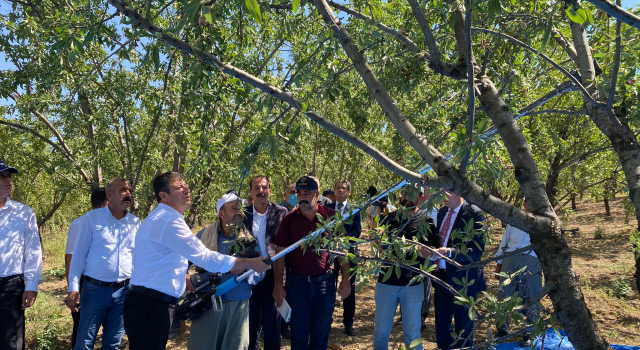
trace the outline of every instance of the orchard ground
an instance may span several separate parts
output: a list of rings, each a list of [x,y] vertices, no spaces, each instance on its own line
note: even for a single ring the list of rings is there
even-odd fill
[[[574,267],[580,278],[581,285],[588,305],[607,340],[612,343],[632,345],[640,345],[640,296],[633,282],[634,260],[629,236],[634,228],[633,215],[629,218],[632,222],[626,223],[621,197],[611,202],[611,217],[605,216],[604,204],[591,201],[579,202],[575,211],[569,211],[564,219],[565,229],[580,228],[578,235],[568,235],[567,239],[572,249]],[[66,295],[66,284],[64,280],[64,252],[66,229],[52,230],[44,227],[41,234],[45,250],[43,272],[46,281],[41,285],[36,304],[27,311],[27,349],[70,349],[71,318],[63,300]],[[371,349],[375,311],[373,281],[357,295],[357,308],[354,327],[357,336],[351,337],[344,334],[342,323],[342,305],[336,305],[329,343],[329,349]],[[436,349],[432,306],[427,322],[428,327],[422,331],[425,349]],[[503,230],[498,222],[493,222],[492,244],[486,246],[485,258],[493,256],[497,250]],[[390,343],[390,349],[396,349],[404,343],[401,323],[396,322],[393,328]],[[187,322],[185,332],[175,340],[169,341],[168,349],[186,349],[189,332],[189,322]],[[614,295],[614,284],[621,279],[631,286],[631,293],[622,300]],[[490,289],[497,284],[492,274],[496,264],[489,264],[486,269]],[[486,340],[486,328],[481,328],[476,334],[476,343]],[[290,349],[289,342],[283,339],[282,349]],[[595,240],[594,235],[596,231],[603,234],[603,238]],[[128,349],[125,335],[121,348]],[[96,345],[97,350],[101,347],[99,340]],[[549,306],[549,300],[545,299],[544,303]]]

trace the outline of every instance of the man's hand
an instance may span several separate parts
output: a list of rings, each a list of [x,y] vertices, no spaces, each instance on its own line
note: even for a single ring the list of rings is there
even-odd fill
[[[248,270],[244,269],[238,268],[240,269],[231,269],[230,272],[235,275],[239,275],[245,272],[246,271]]]
[[[195,287],[192,282],[191,279],[191,275],[187,274],[186,275],[186,290],[193,292],[195,291]]]
[[[276,306],[280,307],[282,303],[282,301],[286,296],[286,292],[284,288],[281,284],[277,283],[275,283],[273,294],[273,296]]]
[[[257,257],[259,258],[255,258],[247,259],[247,268],[248,268],[258,273],[261,273],[266,271],[267,270],[271,269],[271,265],[268,265],[265,263],[266,257]],[[240,268],[242,267],[238,267],[234,266],[234,268]]]
[[[500,273],[501,272],[502,264],[497,264],[495,271],[496,274]],[[500,276],[496,275],[495,275],[496,280],[499,281],[500,281]]]
[[[78,307],[80,299],[80,293],[76,291],[72,291],[74,292],[69,292],[68,296],[66,300],[66,304],[73,313],[78,312]]]
[[[23,310],[32,306],[36,300],[37,296],[37,292],[35,291],[24,291],[22,297],[22,310]]]
[[[340,294],[341,300],[343,300],[347,298],[351,293],[351,287],[349,279],[342,278],[338,288],[338,293]]]

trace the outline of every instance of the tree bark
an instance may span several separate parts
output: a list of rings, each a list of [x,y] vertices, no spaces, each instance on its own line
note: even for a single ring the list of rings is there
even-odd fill
[[[562,159],[562,152],[559,150],[555,152],[553,160],[551,161],[549,173],[546,184],[545,189],[547,196],[554,207],[559,203],[556,197],[558,191],[557,186],[559,181],[560,169],[560,163]]]
[[[78,98],[80,102],[80,109],[83,115],[87,118],[86,123],[87,131],[89,140],[92,162],[94,170],[92,188],[96,189],[102,186],[103,179],[102,176],[102,170],[100,164],[99,148],[97,142],[97,138],[95,132],[93,121],[92,122],[91,117],[92,111],[90,107],[88,97],[82,92],[78,93]]]

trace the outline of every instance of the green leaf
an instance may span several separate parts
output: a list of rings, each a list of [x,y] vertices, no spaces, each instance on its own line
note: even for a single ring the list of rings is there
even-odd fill
[[[400,278],[401,274],[401,269],[398,262],[397,264],[396,262],[395,269],[396,277],[399,278]]]
[[[292,5],[292,9],[295,14],[298,10],[300,5],[300,0],[293,0]]]
[[[303,112],[306,113],[307,111],[307,105],[306,103],[302,103],[301,107]]]
[[[208,8],[205,6],[203,6],[202,9],[203,15],[208,22],[209,24],[213,23],[212,15]]]
[[[245,0],[245,6],[246,4],[248,10],[252,16],[258,23],[262,24],[262,19],[260,9],[257,0]]]
[[[424,339],[422,338],[418,338],[420,339],[416,339],[411,342],[408,347],[410,348],[414,348],[422,343]]]
[[[588,17],[586,11],[581,7],[576,10],[577,15],[584,21],[581,23],[585,23],[588,21]]]
[[[571,7],[570,7],[565,10],[566,13],[573,22],[580,23],[580,24],[585,22],[584,21],[585,19],[578,15],[578,13]]]
[[[154,64],[155,69],[158,70],[160,66],[159,54],[159,50],[157,46],[154,46],[153,50],[152,48],[152,60]]]

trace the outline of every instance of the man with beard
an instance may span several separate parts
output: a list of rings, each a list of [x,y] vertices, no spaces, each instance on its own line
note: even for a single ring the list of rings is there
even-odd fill
[[[184,220],[183,214],[191,205],[190,190],[181,173],[174,172],[166,172],[155,177],[152,184],[158,205],[143,222],[136,237],[136,248],[133,255],[134,270],[131,277],[131,287],[126,296],[124,310],[124,326],[128,337],[130,350],[165,350],[176,305],[185,290],[189,276],[186,273],[190,261],[208,271],[224,273],[231,270],[238,271],[250,269],[260,274],[269,269],[263,258],[237,258],[209,250],[191,231]]]
[[[355,290],[355,272],[351,272],[350,275],[351,294],[343,300],[343,322],[345,333],[349,336],[355,336],[355,331],[353,327],[356,307]],[[335,210],[343,216],[347,214],[351,209],[352,204],[348,200],[351,190],[351,186],[350,182],[346,180],[335,182],[334,188],[335,202],[326,206]],[[347,236],[352,237],[359,238],[362,230],[362,222],[359,210],[351,217],[346,220],[344,224],[345,231]],[[334,273],[337,279],[339,268],[337,258],[335,261]],[[351,247],[349,252],[354,254],[358,252],[355,247]],[[355,268],[357,264],[350,261],[349,268]]]
[[[483,229],[484,216],[478,207],[466,203],[463,198],[450,191],[445,191],[444,207],[439,210],[437,230],[431,232],[428,239],[429,245],[437,249],[439,253],[450,258],[462,265],[469,264],[481,260],[485,245]],[[473,346],[473,331],[474,321],[469,317],[468,307],[454,303],[455,299],[453,294],[438,284],[434,284],[434,303],[436,335],[438,348],[445,350],[460,347],[464,343],[468,346]],[[475,281],[472,285],[467,287],[465,295],[477,300],[477,296],[479,292],[486,290],[486,282],[482,267],[465,270],[458,270],[455,266],[447,265],[445,261],[432,254],[431,259],[436,261],[437,267],[433,274],[436,277],[457,289],[463,288],[456,281],[461,281],[465,278],[469,281]],[[464,232],[466,225],[473,220],[473,232]],[[455,343],[451,333],[459,334],[463,331],[461,338]],[[424,249],[422,254],[431,254]],[[462,246],[467,251],[461,252]],[[451,320],[455,319],[454,325]],[[466,338],[470,339],[465,343]]]
[[[291,308],[291,350],[310,349],[326,349],[328,345],[329,334],[335,302],[336,282],[332,271],[328,253],[316,253],[313,246],[309,246],[304,250],[299,247],[290,252],[287,256],[286,262],[282,259],[276,260],[274,272],[275,281],[282,281],[285,266],[289,268],[291,272],[287,275],[288,287],[286,293],[281,283],[274,283],[273,295],[277,306],[282,305],[282,301],[286,296]],[[298,202],[298,208],[288,214],[282,221],[277,232],[275,244],[277,253],[316,230],[320,221],[317,216],[318,213],[325,220],[334,215],[335,211],[318,204],[319,184],[313,177],[301,177],[296,183],[296,190]],[[340,295],[343,300],[350,294],[349,271],[349,264],[341,264],[342,280],[338,288]],[[325,231],[324,236],[329,235]]]
[[[33,210],[28,206],[10,199],[13,184],[11,175],[19,172],[16,168],[8,167],[0,158],[0,321],[0,349],[15,350],[25,350],[25,309],[30,307],[35,303],[42,264],[42,251],[35,214]]]
[[[222,303],[222,310],[215,310],[211,307],[200,316],[192,320],[188,345],[188,349],[192,350],[241,349],[248,350],[249,340],[249,299],[252,293],[251,283],[256,283],[263,274],[258,274],[240,282],[240,284],[229,291],[221,295]],[[249,248],[255,239],[242,223],[244,217],[243,210],[243,202],[233,191],[224,195],[216,204],[219,220],[200,231],[196,236],[208,249],[224,254],[233,255],[235,251],[241,252]],[[244,272],[246,270],[232,270],[228,273],[222,274],[212,273],[198,266],[196,270],[200,276],[200,280],[208,284],[210,278],[218,278],[217,284],[222,283]],[[203,294],[208,293],[212,287],[208,286],[199,291]]]
[[[106,184],[106,191],[108,204],[105,208],[89,211],[80,224],[79,231],[83,233],[78,236],[74,249],[69,272],[69,292],[66,303],[72,312],[78,312],[80,304],[82,308],[74,350],[93,349],[99,328],[103,326],[102,349],[118,349],[124,332],[123,321],[123,304],[132,270],[132,253],[136,233],[141,221],[126,209],[132,204],[131,188],[127,179],[115,178]],[[84,274],[82,294],[80,294],[80,278]]]
[[[400,277],[396,272],[394,266],[385,267],[381,269],[375,289],[374,299],[376,303],[375,320],[373,339],[373,350],[387,350],[391,331],[398,304],[400,304],[405,343],[407,347],[415,340],[421,338],[420,332],[421,326],[421,307],[424,297],[424,289],[423,282],[411,281],[417,274],[405,269],[400,269]],[[379,222],[388,228],[390,243],[396,241],[402,245],[402,239],[413,240],[426,244],[428,233],[435,230],[433,219],[423,211],[418,211],[417,204],[421,202],[424,196],[420,190],[409,191],[405,189],[400,194],[399,203],[407,210],[398,210],[380,218]],[[421,265],[426,261],[420,254],[416,259]],[[422,343],[413,348],[422,350]],[[406,259],[411,259],[409,254]]]
[[[253,204],[248,207],[244,221],[244,225],[255,237],[258,242],[261,256],[266,257],[273,257],[275,253],[275,245],[276,233],[283,218],[287,213],[286,209],[269,201],[271,193],[270,182],[268,177],[261,175],[251,178],[250,183],[250,195],[254,199]],[[249,333],[249,349],[259,350],[259,327],[261,322],[264,332],[264,350],[280,350],[281,318],[273,299],[274,278],[273,271],[267,271],[263,280],[253,287],[250,300]],[[282,284],[283,280],[279,279],[278,283]]]
[[[82,221],[86,214],[75,219],[70,225],[68,229],[65,253],[65,278],[68,283],[69,277],[69,271],[74,250],[78,235],[80,231]],[[100,187],[92,191],[91,198],[91,206],[93,210],[104,208],[107,204],[107,197],[105,187]],[[75,346],[80,317],[80,312],[72,312],[73,327],[71,344],[72,348]],[[82,276],[80,282],[80,293],[82,290]]]

